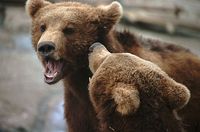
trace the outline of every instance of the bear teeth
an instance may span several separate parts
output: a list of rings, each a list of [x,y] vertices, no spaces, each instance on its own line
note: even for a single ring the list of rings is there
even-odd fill
[[[55,77],[56,76],[58,72],[53,73],[55,74],[46,74],[46,77],[51,78]]]

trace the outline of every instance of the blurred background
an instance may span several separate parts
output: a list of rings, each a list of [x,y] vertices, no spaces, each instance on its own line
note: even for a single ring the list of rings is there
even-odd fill
[[[25,0],[0,0],[0,132],[64,132],[67,127],[65,124],[63,113],[63,87],[61,82],[52,86],[45,84],[43,80],[43,70],[32,48],[30,32],[30,23],[31,21],[26,14],[24,8]],[[118,30],[128,29],[132,32],[135,32],[143,36],[162,40],[180,45],[190,49],[191,51],[200,56],[200,0],[117,0],[124,6],[124,15],[119,25],[117,26]],[[108,4],[112,2],[112,0],[78,0],[81,2],[95,5],[104,4]],[[63,0],[50,0],[53,2],[58,2]]]

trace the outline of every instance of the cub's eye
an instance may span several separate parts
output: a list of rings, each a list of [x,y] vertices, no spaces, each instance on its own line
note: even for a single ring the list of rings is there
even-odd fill
[[[70,27],[68,27],[64,29],[63,32],[65,35],[70,35],[74,33],[75,31],[75,29]]]
[[[46,24],[45,26],[44,24],[40,26],[40,30],[42,33],[45,32],[46,28]]]

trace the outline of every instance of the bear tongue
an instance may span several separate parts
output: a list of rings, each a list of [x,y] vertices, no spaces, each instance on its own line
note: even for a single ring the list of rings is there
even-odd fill
[[[57,74],[61,72],[62,65],[61,61],[48,60],[46,65],[45,72],[45,76],[49,78],[50,79],[52,79],[57,76]]]

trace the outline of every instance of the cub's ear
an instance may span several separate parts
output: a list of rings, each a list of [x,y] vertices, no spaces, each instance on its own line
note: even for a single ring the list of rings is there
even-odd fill
[[[99,13],[99,20],[102,25],[103,23],[103,28],[109,30],[119,21],[123,13],[123,11],[122,7],[120,3],[116,1],[113,2],[109,5],[105,6],[105,4],[103,7],[103,5],[96,7],[100,10]]]
[[[35,14],[39,9],[48,5],[52,3],[49,2],[44,0],[27,0],[26,5],[25,4],[26,11],[30,16],[31,17],[33,18]]]

